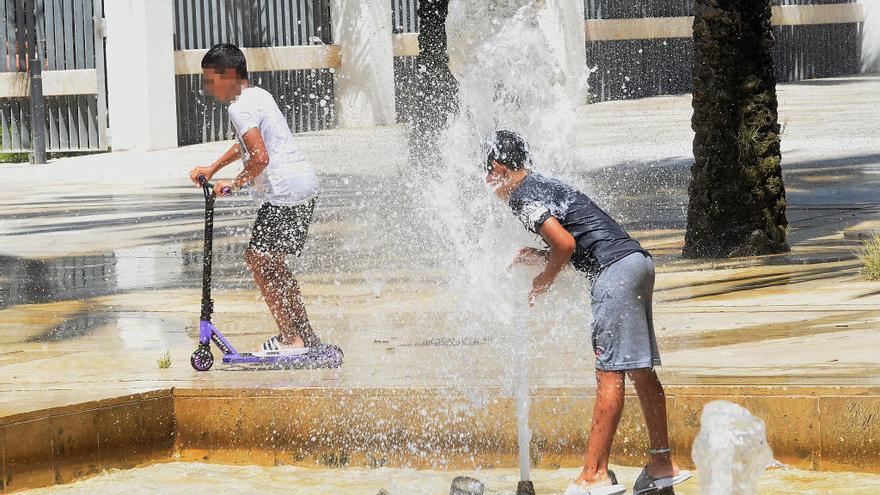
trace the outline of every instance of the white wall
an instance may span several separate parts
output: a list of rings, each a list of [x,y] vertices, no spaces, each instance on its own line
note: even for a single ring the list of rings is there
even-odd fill
[[[105,2],[105,16],[107,24],[107,46],[106,50],[110,141],[113,150],[154,150],[177,146],[177,128],[173,38],[173,27],[174,21],[172,0],[113,0]]]

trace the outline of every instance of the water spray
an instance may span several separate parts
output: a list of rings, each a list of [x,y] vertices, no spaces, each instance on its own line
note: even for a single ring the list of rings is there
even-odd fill
[[[516,493],[518,495],[535,495],[533,484],[530,480],[530,448],[531,434],[528,423],[530,399],[528,393],[527,378],[523,378],[523,382],[519,383],[517,387],[516,399],[517,421],[517,437],[519,449],[520,477]],[[527,375],[528,369],[527,360],[518,366],[521,370],[522,374]]]
[[[758,481],[773,458],[766,436],[766,428],[764,422],[739,405],[727,401],[719,400],[710,403],[704,407],[701,419],[701,428],[693,444],[692,457],[700,473],[700,493],[716,495],[748,495],[757,493]]]
[[[519,451],[520,479],[515,495],[535,495],[534,486],[530,479],[530,453],[531,433],[529,425],[529,416],[530,402],[528,376],[529,372],[529,343],[528,332],[530,326],[524,326],[520,341],[522,350],[519,354],[516,366],[516,375],[515,391],[517,423],[517,439]],[[531,314],[525,321],[532,321]]]
[[[498,129],[512,129],[524,136],[531,144],[532,155],[540,163],[553,163],[557,170],[564,170],[573,162],[569,144],[575,140],[576,109],[581,100],[585,77],[576,67],[582,66],[584,45],[560,34],[578,31],[563,28],[567,19],[582,27],[583,16],[577,3],[558,0],[492,0],[486,1],[450,0],[447,26],[449,66],[459,85],[459,111],[451,120],[444,136],[444,159],[427,197],[433,212],[441,212],[430,224],[440,224],[441,237],[450,241],[458,267],[449,285],[460,295],[457,301],[459,314],[475,314],[483,324],[521,330],[514,343],[514,369],[509,369],[516,409],[520,477],[516,495],[532,495],[536,492],[530,478],[530,462],[528,330],[533,327],[534,312],[520,313],[526,292],[518,293],[522,300],[496,296],[487,304],[485,293],[495,294],[499,269],[495,261],[497,245],[511,245],[511,237],[492,222],[486,222],[486,213],[496,206],[497,199],[484,190],[484,176],[475,165],[485,162],[482,140]],[[463,331],[483,331],[474,320]],[[520,287],[527,289],[527,280]]]

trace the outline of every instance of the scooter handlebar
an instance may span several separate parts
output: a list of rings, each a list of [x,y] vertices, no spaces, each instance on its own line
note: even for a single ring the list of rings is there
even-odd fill
[[[204,174],[200,174],[197,178],[200,186],[206,189],[213,191],[214,185],[209,182]],[[229,187],[225,187],[220,191],[225,195],[230,194],[233,190]]]

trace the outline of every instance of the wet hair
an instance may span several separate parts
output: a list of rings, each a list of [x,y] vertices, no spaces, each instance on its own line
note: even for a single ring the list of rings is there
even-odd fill
[[[203,57],[201,63],[201,68],[219,70],[234,69],[239,77],[246,80],[248,79],[248,74],[246,58],[241,50],[235,45],[227,43],[219,43],[211,47]]]
[[[487,171],[491,171],[493,167],[493,161],[500,163],[508,169],[512,171],[517,171],[527,167],[531,164],[531,160],[529,150],[529,146],[523,138],[514,132],[506,130],[496,131],[487,141],[487,152],[486,167]]]

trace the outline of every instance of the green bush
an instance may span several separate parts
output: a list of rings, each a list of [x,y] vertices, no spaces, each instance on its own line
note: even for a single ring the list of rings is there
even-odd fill
[[[27,162],[29,161],[29,157],[27,153],[4,153],[0,152],[0,163],[16,163]],[[0,146],[2,146],[2,133],[0,133]]]
[[[0,153],[0,163],[21,163],[29,161],[29,157],[27,153]]]
[[[863,276],[866,280],[873,281],[880,280],[880,235],[874,235],[863,242],[863,246],[859,255],[864,264]]]

